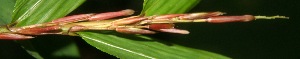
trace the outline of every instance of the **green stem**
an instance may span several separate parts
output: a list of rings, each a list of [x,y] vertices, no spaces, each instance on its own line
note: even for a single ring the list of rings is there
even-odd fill
[[[11,32],[8,28],[7,26],[0,26],[0,33],[4,33]]]

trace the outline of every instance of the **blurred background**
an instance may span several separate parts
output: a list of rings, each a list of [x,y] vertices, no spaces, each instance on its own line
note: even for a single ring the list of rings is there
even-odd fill
[[[226,12],[226,15],[242,15],[246,14],[257,15],[267,15],[265,16],[281,15],[290,17],[290,19],[263,20],[259,20],[250,22],[230,23],[215,24],[209,23],[185,23],[177,24],[177,28],[189,30],[191,32],[189,35],[185,35],[165,33],[161,33],[153,35],[147,35],[152,37],[173,43],[197,49],[200,49],[220,54],[236,59],[296,59],[300,58],[300,42],[300,35],[299,8],[299,1],[287,0],[224,0],[203,0],[189,12],[200,12],[219,11]],[[84,3],[77,9],[70,14],[91,13],[115,11],[126,9],[133,9],[137,11],[136,14],[137,16],[142,9],[143,0],[88,0]],[[9,59],[14,57],[25,58],[33,58],[27,54],[24,50],[12,41],[6,41],[0,40],[0,57]],[[108,59],[115,58],[115,57],[100,51],[86,43],[79,37],[72,37],[78,44],[79,48],[82,58],[87,59],[91,58],[94,59],[104,58]]]

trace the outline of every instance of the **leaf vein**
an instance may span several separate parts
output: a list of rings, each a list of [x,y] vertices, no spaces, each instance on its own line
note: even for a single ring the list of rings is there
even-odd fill
[[[156,58],[149,56],[148,56],[144,54],[132,51],[124,48],[113,45],[99,40],[85,36],[86,35],[82,35],[82,37],[92,40],[96,42],[101,43],[108,46],[122,50],[135,54],[148,58],[152,59],[156,59]]]

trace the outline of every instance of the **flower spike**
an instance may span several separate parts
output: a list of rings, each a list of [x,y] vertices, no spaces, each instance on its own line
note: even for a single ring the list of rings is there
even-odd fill
[[[82,14],[70,16],[65,17],[57,19],[47,23],[32,25],[21,27],[0,27],[0,39],[13,40],[18,40],[35,38],[31,36],[26,36],[29,35],[38,35],[53,34],[57,34],[74,36],[78,35],[75,33],[79,31],[90,30],[114,30],[121,33],[132,34],[155,34],[158,32],[164,32],[182,34],[189,34],[190,32],[186,30],[178,29],[175,28],[175,24],[173,23],[180,23],[199,22],[218,23],[239,22],[246,22],[259,19],[278,19],[276,18],[288,19],[288,17],[282,16],[258,16],[248,15],[228,16],[224,16],[225,12],[202,12],[198,13],[178,14],[174,14],[150,16],[133,16],[120,19],[111,19],[113,18],[122,16],[126,16],[130,15],[134,13],[134,11],[130,9],[125,9],[127,10],[123,10],[114,12],[109,12],[96,14],[92,13],[88,14]]]

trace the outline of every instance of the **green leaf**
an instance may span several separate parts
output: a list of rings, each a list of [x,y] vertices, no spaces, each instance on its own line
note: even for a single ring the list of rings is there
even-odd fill
[[[189,48],[163,41],[159,40],[144,36],[138,35],[130,35],[118,34],[109,32],[105,34],[106,33],[100,32],[102,33],[88,32],[78,32],[82,38],[86,40],[86,42],[87,42],[98,49],[113,55],[120,58],[129,59],[133,59],[131,58],[138,59],[142,59],[147,58],[154,59],[152,58],[163,59],[176,59],[180,58],[199,59],[222,59],[227,58],[227,57],[216,54],[202,50],[200,50]]]
[[[145,0],[143,10],[141,14],[145,14],[147,16],[155,15],[168,14],[180,13],[184,13],[190,10],[191,9],[201,1],[199,0],[171,0],[173,1],[169,0]]]
[[[47,22],[65,16],[76,8],[84,2],[86,0],[17,0],[16,3],[12,19],[14,19],[10,22],[15,23],[16,23],[16,27],[30,25]],[[36,58],[47,58],[51,59],[56,58],[70,57],[79,58],[79,53],[74,41],[69,39],[71,38],[69,37],[67,37],[63,36],[64,37],[59,36],[51,37],[46,36],[42,37],[38,37],[31,40],[17,41],[19,43],[26,49],[29,54]],[[54,40],[56,39],[61,39],[59,40]]]
[[[63,17],[72,11],[84,2],[86,0],[17,0],[16,6],[15,7],[13,17],[13,21],[11,22],[17,22],[16,26],[22,26],[36,24],[41,23],[48,22],[55,19],[62,17]]]
[[[145,36],[139,35],[129,35],[111,32],[106,32],[100,31],[102,32],[96,32],[86,31],[84,32],[78,32],[78,33],[86,42],[100,50],[112,55],[116,56],[116,57],[124,59],[153,59],[157,58],[158,59],[229,59],[228,57],[213,53],[202,50],[185,47],[166,41],[163,41],[163,39],[156,39]],[[190,9],[200,1],[198,0],[145,0],[144,4],[144,8],[141,14],[144,14],[148,16],[153,15],[167,14],[174,13],[182,13],[187,11]]]
[[[10,22],[12,19],[12,15],[14,7],[16,0],[0,0],[1,1],[0,4],[0,27],[1,25],[5,25],[9,23],[10,23]]]

